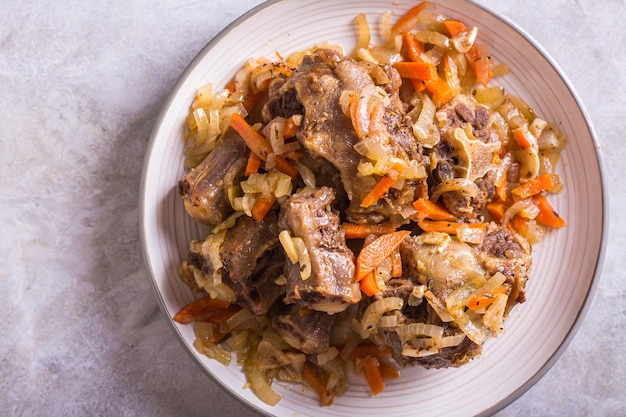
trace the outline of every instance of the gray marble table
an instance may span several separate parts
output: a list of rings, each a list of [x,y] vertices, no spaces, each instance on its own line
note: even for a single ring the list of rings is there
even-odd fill
[[[148,139],[159,110],[181,72],[204,44],[242,13],[259,4],[259,0],[158,1],[1,1],[0,6],[0,299],[0,416],[250,416],[254,413],[228,395],[205,375],[182,349],[157,306],[143,262],[139,238],[138,213],[140,176]],[[596,128],[609,191],[610,226],[603,274],[586,319],[567,350],[549,372],[523,396],[500,412],[497,416],[626,416],[626,289],[626,220],[626,188],[620,177],[626,169],[626,24],[625,0],[524,0],[477,0],[524,27],[556,60],[577,90]]]

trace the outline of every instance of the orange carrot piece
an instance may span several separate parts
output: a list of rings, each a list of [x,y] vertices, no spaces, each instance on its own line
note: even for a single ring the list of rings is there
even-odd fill
[[[514,188],[511,191],[512,194],[520,199],[525,199],[540,193],[543,191],[547,191],[552,189],[554,185],[553,179],[551,174],[546,173]]]
[[[293,137],[296,134],[298,127],[294,122],[293,115],[286,120],[285,125],[283,131],[283,138],[286,139]]]
[[[560,228],[566,226],[566,221],[556,212],[551,204],[545,196],[541,195],[537,195],[532,197],[533,202],[539,209],[539,213],[535,219],[538,222],[546,226],[557,228]]]
[[[523,236],[526,236],[527,224],[527,218],[523,217],[524,216],[515,215],[511,220],[509,224],[510,224],[511,228],[517,232],[519,234]]]
[[[454,97],[454,91],[446,81],[439,76],[437,76],[436,79],[430,80],[424,80],[424,84],[426,88],[432,93],[433,97],[433,101],[438,107],[446,103]]]
[[[389,355],[391,350],[387,349],[383,349],[378,346],[370,341],[365,341],[358,344],[350,354],[350,359],[364,358],[368,356],[372,356]]]
[[[229,124],[241,137],[250,149],[264,161],[267,161],[267,155],[272,152],[271,147],[260,133],[251,126],[248,123],[240,114],[234,113]],[[298,170],[285,159],[282,156],[276,155],[274,159],[276,168],[283,173],[292,177],[293,178],[298,175]]]
[[[209,296],[205,296],[190,303],[179,311],[174,317],[175,321],[182,324],[187,324],[199,321],[206,321],[213,315],[221,312],[227,309],[230,305],[230,303],[218,299],[214,299]]]
[[[401,77],[405,78],[423,80],[425,81],[430,80],[435,80],[437,77],[437,70],[435,66],[429,63],[422,61],[418,61],[414,62],[397,62],[392,65],[398,72]]]
[[[506,209],[505,205],[502,203],[496,203],[492,202],[487,204],[486,207],[488,211],[496,222],[501,222],[504,216]]]
[[[522,149],[527,149],[531,147],[531,139],[527,138],[525,129],[520,128],[515,130],[514,129],[513,136],[514,140],[517,142]]]
[[[375,395],[379,394],[384,388],[384,381],[381,374],[379,366],[379,362],[377,358],[373,356],[370,356],[363,359],[362,358],[362,362],[364,373],[372,394]]]
[[[493,66],[491,58],[488,52],[488,47],[484,44],[480,46],[475,42],[471,49],[466,54],[468,62],[474,73],[478,82],[486,87],[492,76],[492,66]]]
[[[388,170],[388,175],[382,178],[365,197],[361,203],[361,207],[365,208],[370,206],[374,204],[387,193],[387,192],[397,181],[403,169],[401,165],[395,163],[394,167]]]
[[[396,379],[400,377],[400,374],[397,368],[396,368],[392,365],[384,362],[379,359],[379,369],[384,380],[385,379]]]
[[[231,317],[238,312],[243,308],[235,304],[231,304],[228,308],[222,311],[216,313],[207,318],[206,321],[214,324],[218,324],[222,323],[226,321]]]
[[[380,290],[377,280],[373,271],[369,271],[371,272],[366,273],[364,277],[359,281],[361,291],[368,296],[372,296],[379,292]]]
[[[393,225],[388,223],[374,224],[365,224],[347,223],[343,223],[342,227],[345,233],[346,238],[350,239],[365,238],[369,235],[381,235],[394,232],[396,229]]]
[[[225,87],[226,89],[230,91],[230,93],[234,93],[236,91],[236,87],[235,80],[233,79],[227,83]]]
[[[325,384],[317,374],[314,369],[312,364],[306,361],[303,368],[302,373],[302,377],[305,382],[318,394],[321,406],[329,406],[333,404],[334,398],[334,394],[327,389]]]
[[[456,217],[441,204],[426,199],[420,198],[413,203],[414,208],[421,214],[426,218],[433,220],[455,221]]]
[[[268,194],[260,194],[257,198],[253,206],[252,211],[252,216],[257,222],[261,222],[276,200],[274,193]]]
[[[368,245],[363,247],[357,257],[356,264],[356,280],[357,282],[364,278],[367,274],[371,272],[396,250],[410,233],[410,231],[404,230],[394,232],[382,235]]]
[[[429,2],[423,2],[408,10],[392,27],[392,33],[394,36],[408,31],[412,29],[416,25],[417,21],[417,17],[421,11],[425,9],[429,4]]]
[[[252,174],[253,173],[257,173],[260,167],[261,159],[258,155],[253,152],[251,152],[248,158],[246,167],[244,175],[248,176]]]
[[[399,249],[395,249],[397,250],[393,252],[391,256],[392,262],[392,269],[391,276],[395,278],[403,276],[402,275],[402,261]]]
[[[455,36],[459,34],[467,31],[466,25],[457,20],[449,19],[442,21],[443,24],[446,28],[450,36]]]
[[[418,222],[419,227],[426,232],[439,232],[451,234],[455,234],[457,232],[458,228],[464,225],[471,228],[486,228],[486,223],[460,223],[445,221],[434,221],[425,219]]]
[[[256,93],[251,93],[244,97],[242,103],[242,104],[248,113],[252,112],[252,111],[256,105],[260,100],[264,93],[260,91]]]
[[[403,35],[403,43],[406,49],[408,56],[409,60],[413,62],[421,62],[422,60],[421,55],[424,51],[424,47],[422,42],[417,40],[414,35],[410,32],[405,32]]]
[[[467,307],[472,310],[477,311],[475,310],[480,310],[489,306],[495,301],[496,295],[503,293],[507,290],[506,287],[501,286],[489,292],[475,296],[468,302]]]

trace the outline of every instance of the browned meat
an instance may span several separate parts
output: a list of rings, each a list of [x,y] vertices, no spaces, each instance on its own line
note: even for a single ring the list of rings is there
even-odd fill
[[[461,179],[474,182],[477,186],[473,194],[462,190],[451,190],[442,193],[440,198],[444,205],[454,214],[464,220],[476,218],[484,208],[489,200],[493,198],[495,190],[494,182],[496,165],[492,162],[501,145],[497,133],[489,127],[490,113],[488,108],[479,104],[470,97],[459,95],[437,112],[436,118],[441,135],[441,141],[435,148],[433,154],[436,165],[432,171],[431,192],[435,192],[442,183],[456,179]]]
[[[271,84],[269,93],[270,99],[263,109],[264,118],[268,121],[278,115],[286,116],[293,111],[301,111],[296,102],[301,106],[304,119],[297,136],[305,151],[316,161],[326,160],[339,172],[343,188],[350,203],[345,213],[349,221],[378,223],[389,220],[396,223],[407,222],[398,213],[417,198],[425,196],[426,188],[424,180],[407,180],[401,190],[393,190],[377,203],[367,208],[360,207],[362,201],[372,187],[371,179],[358,175],[358,165],[362,157],[354,148],[358,140],[350,118],[344,115],[339,100],[344,91],[360,91],[374,82],[366,69],[360,66],[353,59],[346,59],[335,51],[319,50],[304,59],[301,65],[287,80],[281,79]],[[422,161],[419,146],[412,136],[402,112],[398,94],[400,79],[395,70],[389,66],[386,70],[386,89],[391,92],[390,106],[385,112],[384,121],[390,137],[389,147],[395,149],[397,157]],[[279,110],[280,105],[292,109],[286,112]]]
[[[427,368],[436,368],[458,367],[467,363],[473,358],[479,356],[482,350],[481,346],[466,338],[457,346],[444,348],[437,354],[417,358],[403,355],[401,341],[396,331],[383,329],[379,329],[377,334],[370,336],[371,340],[382,348],[388,348],[393,358],[401,367],[414,366],[418,365]],[[435,324],[444,327],[444,336],[457,334],[460,331],[448,323],[443,323],[439,320],[435,320],[431,322],[421,320],[409,322],[420,322],[430,324]],[[429,307],[423,306],[419,306],[421,310],[429,309]]]
[[[220,259],[223,265],[221,272],[222,281],[234,291],[237,303],[258,315],[265,314],[284,291],[284,285],[279,285],[275,281],[282,273],[285,260],[284,253],[279,246],[276,212],[269,212],[261,223],[247,216],[239,217],[235,225],[227,231],[219,251]],[[212,276],[215,270],[208,255],[200,243],[193,245],[189,255],[189,263],[196,266],[207,276]]]
[[[338,213],[330,209],[334,199],[334,191],[326,186],[314,191],[306,190],[292,195],[281,207],[280,222],[281,229],[289,231],[292,236],[302,238],[311,262],[311,276],[303,280],[300,273],[301,264],[286,261],[285,266],[287,281],[285,302],[299,304],[317,310],[333,313],[345,310],[349,305],[358,302],[361,297],[359,286],[353,282],[355,274],[354,255],[346,244],[345,235],[340,226]]]
[[[285,311],[273,317],[271,322],[274,329],[293,347],[300,350],[305,353],[310,354],[320,353],[329,347],[329,342],[331,333],[335,320],[336,315],[329,315],[324,312],[317,311],[295,304],[284,307]]]
[[[395,329],[388,329],[380,328],[370,336],[371,340],[381,347],[390,349],[392,357],[402,367],[419,365],[428,368],[458,367],[464,364],[481,353],[481,347],[467,338],[459,346],[444,348],[437,354],[416,358],[403,355],[401,341]],[[416,285],[412,279],[406,278],[398,278],[388,281],[386,290],[376,298],[399,297],[405,301],[404,306],[401,312],[404,318],[403,324],[416,323],[432,324],[443,327],[445,336],[457,334],[461,331],[450,323],[444,323],[425,301],[416,306],[411,306],[407,302]]]
[[[531,247],[526,240],[506,227],[497,226],[492,223],[489,227],[482,244],[478,249],[479,258],[482,264],[489,273],[502,272],[507,278],[507,282],[512,288],[507,305],[507,313],[516,303],[521,303],[525,301],[525,286],[532,261],[531,254]]]
[[[208,155],[202,163],[183,176],[178,185],[184,204],[186,212],[195,220],[204,224],[215,225],[219,224],[233,211],[228,199],[227,190],[243,172],[249,150],[243,141],[235,131],[231,129],[226,133],[224,137]]]

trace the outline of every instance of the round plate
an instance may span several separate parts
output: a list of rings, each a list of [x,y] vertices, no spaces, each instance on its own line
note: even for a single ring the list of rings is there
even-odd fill
[[[388,382],[384,391],[376,397],[371,396],[363,378],[351,377],[351,389],[330,407],[320,408],[315,394],[299,385],[274,383],[274,388],[283,398],[274,408],[264,404],[248,389],[244,391],[245,377],[236,363],[226,367],[197,353],[193,347],[194,334],[192,326],[175,324],[170,318],[195,297],[177,276],[176,267],[185,257],[191,238],[203,238],[205,231],[186,215],[175,185],[183,173],[183,124],[197,88],[210,82],[217,86],[224,86],[249,57],[287,55],[325,41],[341,43],[349,53],[356,44],[355,15],[360,12],[366,13],[374,35],[380,30],[380,15],[391,10],[395,19],[415,4],[415,0],[383,1],[285,0],[265,3],[238,19],[205,47],[182,75],[163,110],[153,134],[144,167],[141,201],[141,224],[145,258],[159,303],[180,340],[198,364],[237,398],[261,413],[283,415],[369,416],[390,415],[444,415],[464,415],[489,414],[507,405],[534,384],[557,359],[573,336],[589,304],[603,256],[606,221],[601,168],[591,127],[575,94],[554,64],[529,36],[509,22],[476,4],[460,0],[433,2],[441,13],[479,27],[479,40],[489,43],[495,61],[509,64],[511,73],[498,80],[508,91],[525,99],[545,119],[556,123],[569,140],[558,169],[565,186],[564,191],[552,199],[558,212],[569,222],[566,228],[548,233],[544,241],[534,246],[532,275],[527,285],[527,302],[513,310],[503,335],[486,343],[481,357],[458,369],[428,370],[419,368],[403,369],[399,379]]]

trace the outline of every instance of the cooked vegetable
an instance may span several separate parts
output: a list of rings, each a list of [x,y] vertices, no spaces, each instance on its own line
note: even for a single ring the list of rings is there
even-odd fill
[[[346,238],[351,239],[364,238],[370,235],[381,235],[397,231],[394,225],[388,223],[378,224],[365,224],[343,223],[342,227],[345,232]]]
[[[357,282],[364,278],[366,274],[370,273],[397,249],[403,241],[410,233],[410,231],[403,230],[382,235],[371,243],[363,247],[358,256],[356,262],[356,280]]]
[[[233,114],[231,119],[230,126],[235,129],[250,148],[262,161],[267,161],[268,155],[272,154],[272,149],[262,135],[245,121],[245,120],[240,114]],[[298,172],[287,160],[280,156],[275,156],[274,161],[277,169],[282,172],[292,177],[298,176]]]

